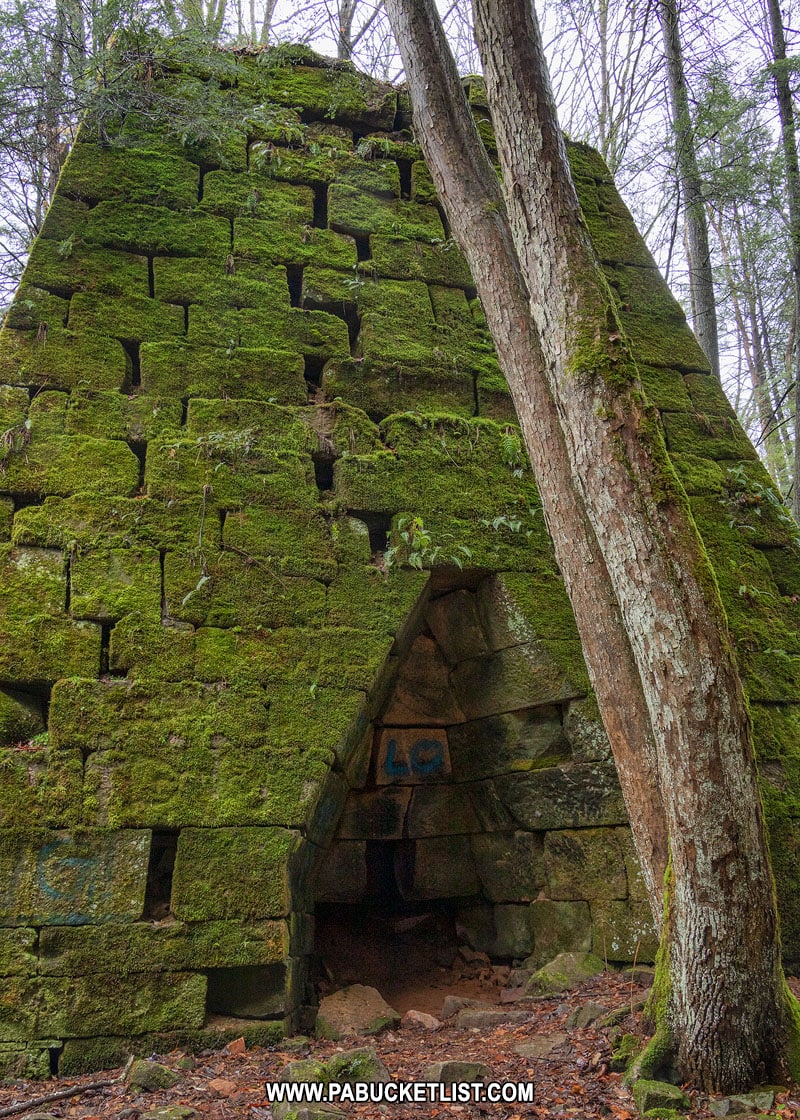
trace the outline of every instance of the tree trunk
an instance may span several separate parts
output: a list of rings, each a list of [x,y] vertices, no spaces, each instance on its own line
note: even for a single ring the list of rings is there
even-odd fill
[[[608,731],[620,720],[620,709],[652,729],[658,775],[650,784],[659,790],[670,839],[673,890],[663,941],[658,1039],[661,1059],[674,1054],[683,1072],[705,1088],[727,1089],[751,1084],[778,1062],[788,1030],[786,992],[779,959],[776,917],[747,712],[712,575],[681,491],[667,460],[657,418],[643,401],[599,265],[586,233],[552,104],[537,25],[526,0],[476,1],[476,36],[483,60],[504,177],[505,210],[489,191],[486,160],[438,26],[433,0],[390,0],[387,4],[405,63],[419,136],[456,237],[467,255],[519,414]],[[617,604],[637,670],[626,663],[626,691],[603,689],[603,641],[619,627]],[[586,603],[587,573],[574,546],[575,524],[595,560],[589,577],[604,593]],[[618,770],[632,818],[642,794],[641,781],[624,763]],[[497,294],[511,275],[527,295],[524,305]],[[493,252],[493,240],[506,246],[503,256]]]
[[[719,380],[720,370],[717,317],[708,232],[701,179],[697,163],[695,142],[683,63],[676,0],[658,0],[657,8],[664,41],[678,176],[683,199],[693,327],[714,374]]]
[[[574,486],[556,408],[546,383],[540,346],[529,315],[528,297],[510,237],[497,177],[480,142],[439,22],[423,5],[408,5],[395,1],[388,10],[399,40],[412,24],[416,56],[404,59],[415,103],[415,120],[439,193],[458,241],[468,246],[467,255],[513,395],[543,503],[546,519],[583,641],[593,646],[587,665],[614,751],[656,927],[660,929],[664,875],[667,859],[666,827],[657,786],[655,758],[641,687],[605,565]],[[427,70],[442,56],[451,62],[440,83],[428,83],[425,100],[418,97],[417,86],[427,84]],[[613,703],[620,695],[631,700],[620,706]]]
[[[796,322],[800,322],[800,174],[792,93],[789,77],[784,29],[779,0],[767,0],[773,60],[773,77],[781,127],[781,139],[784,155],[791,248],[791,262]],[[792,357],[795,391],[794,470],[792,511],[796,521],[800,522],[800,338],[795,331]]]

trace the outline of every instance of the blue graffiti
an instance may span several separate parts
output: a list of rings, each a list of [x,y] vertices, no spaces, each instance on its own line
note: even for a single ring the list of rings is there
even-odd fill
[[[388,742],[384,770],[387,776],[395,778],[406,777],[412,774],[421,777],[430,777],[444,769],[444,746],[438,739],[420,739],[415,741],[409,753],[409,762],[397,757],[398,743],[393,737]]]

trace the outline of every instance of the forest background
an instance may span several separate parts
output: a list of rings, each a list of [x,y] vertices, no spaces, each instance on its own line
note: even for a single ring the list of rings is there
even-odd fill
[[[661,269],[679,298],[739,417],[796,517],[800,521],[800,393],[800,194],[795,127],[799,59],[793,56],[800,36],[793,5],[766,0],[747,6],[716,0],[548,0],[537,4],[562,128],[572,138],[598,147]],[[301,41],[386,81],[402,81],[402,65],[381,0],[0,0],[0,306],[10,301],[82,114],[90,104],[124,97],[125,75],[119,51],[121,36],[144,42],[154,34],[184,33],[235,48]],[[470,0],[438,0],[443,22],[461,73],[478,73],[480,64],[472,33]],[[198,140],[223,125],[199,113],[184,126]]]

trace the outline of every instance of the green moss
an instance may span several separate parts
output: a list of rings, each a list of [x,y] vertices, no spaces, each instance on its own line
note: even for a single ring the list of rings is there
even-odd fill
[[[329,626],[341,626],[387,634],[395,634],[410,613],[425,588],[430,573],[409,570],[393,572],[387,576],[376,568],[366,566],[342,570],[329,588],[327,607],[327,621]]]
[[[104,335],[86,332],[79,335],[61,328],[54,330],[48,329],[45,337],[31,331],[4,330],[0,335],[0,378],[11,385],[36,386],[69,389],[78,386],[99,389],[121,389],[128,375],[128,370],[125,352],[119,342]]]
[[[411,196],[413,200],[419,203],[428,205],[435,204],[438,199],[432,177],[424,161],[418,160],[413,163],[411,170]]]
[[[293,515],[289,513],[256,508],[228,514],[223,530],[223,548],[230,548],[267,566],[270,571],[291,576],[307,576],[314,579],[331,580],[336,574],[337,566],[333,557],[331,536],[321,513]],[[270,595],[280,597],[282,588],[273,588]]]
[[[313,192],[307,187],[279,182],[266,176],[244,175],[222,171],[211,171],[204,176],[203,197],[200,207],[205,211],[231,218],[244,216],[269,222],[287,229],[299,229],[313,222]]]
[[[328,217],[331,228],[345,234],[356,236],[380,234],[429,242],[444,241],[445,236],[438,210],[431,206],[422,205],[416,202],[386,199],[367,193],[345,182],[334,182],[328,190]]]
[[[726,484],[726,472],[724,467],[713,460],[697,454],[672,452],[670,456],[670,460],[688,496],[722,494]]]
[[[29,506],[18,511],[14,521],[14,544],[63,549],[71,545],[94,547],[121,547],[132,544],[165,548],[196,545],[202,510],[202,494],[186,500],[169,502],[148,499],[141,495],[132,499],[80,493],[66,499],[48,497],[41,506]],[[220,529],[212,520],[204,529],[204,538],[215,547],[219,545]]]
[[[452,414],[467,418],[474,414],[474,388],[471,374],[460,370],[453,364],[436,363],[428,351],[428,365],[424,356],[425,346],[414,344],[407,335],[408,343],[405,349],[416,353],[416,365],[405,365],[388,357],[334,360],[326,365],[323,375],[323,387],[328,398],[340,397],[371,416],[380,418],[405,409],[419,409],[423,411],[444,408]],[[386,353],[390,353],[390,338],[382,329],[379,344],[374,332],[366,344],[371,348],[380,344]]]
[[[164,257],[155,259],[153,263],[154,290],[157,298],[166,302],[186,305],[199,303],[207,305],[215,311],[248,307],[289,310],[290,301],[285,267],[256,266],[247,261],[216,260],[212,258],[182,258]]]
[[[97,972],[130,973],[192,970],[223,967],[254,967],[284,960],[288,949],[288,932],[284,921],[266,921],[247,924],[215,921],[186,924],[182,922],[161,923],[137,922],[124,925],[69,927],[50,927],[42,930],[40,941],[41,971],[43,975],[78,976]]]
[[[95,202],[105,199],[121,199],[128,203],[141,203],[178,209],[190,209],[198,203],[199,173],[197,166],[184,159],[162,151],[135,150],[101,146],[93,143],[77,143],[73,147],[61,173],[57,189],[82,201]]]
[[[44,978],[38,983],[43,1007],[39,1017],[39,1025],[58,1037],[122,1034],[142,1034],[153,1031],[201,1028],[205,1017],[206,977],[196,973],[163,973],[147,976],[97,973],[80,977],[58,978]]]
[[[57,1048],[61,1040],[34,1040],[28,1045],[0,1044],[0,1078],[10,1082],[22,1079],[47,1079],[50,1075],[50,1047]]]
[[[161,619],[161,573],[159,556],[155,549],[145,550],[123,548],[102,550],[77,550],[73,553],[70,566],[71,599],[70,608],[73,617],[107,623],[135,611],[153,622]]]
[[[175,623],[167,624],[147,618],[138,613],[122,617],[110,634],[109,665],[112,672],[119,674],[127,674],[135,679],[150,679],[177,682],[194,679],[195,634],[192,625]],[[220,672],[220,678],[226,676],[225,672]]]
[[[14,506],[13,499],[0,495],[0,542],[8,541],[11,537],[14,513]]]
[[[367,632],[346,627],[311,629],[298,627],[253,632],[203,627],[197,633],[197,654],[196,671],[198,679],[212,682],[232,673],[240,683],[266,684],[296,681],[297,687],[310,693],[329,686],[369,690],[377,679],[389,650],[390,642],[385,634]]]
[[[314,67],[296,65],[278,68],[270,74],[267,89],[270,100],[304,111],[306,117],[329,120],[365,131],[380,129],[391,129],[395,116],[397,95],[391,86],[378,83],[352,69],[340,67]]]
[[[64,432],[71,435],[86,435],[98,438],[112,438],[135,442],[144,442],[180,427],[182,411],[180,401],[163,399],[145,394],[130,396],[108,391],[76,390],[70,396],[64,419]],[[34,424],[34,433],[39,425]]]
[[[670,454],[674,452],[682,455],[691,454],[714,460],[755,460],[758,456],[738,423],[724,416],[695,413],[688,414],[666,413],[663,418],[667,449]]]
[[[5,462],[4,485],[11,493],[64,496],[84,490],[99,494],[130,495],[137,489],[139,478],[139,463],[132,451],[119,441],[80,436],[64,436],[32,438],[25,448],[25,453],[12,456]]]
[[[9,386],[0,386],[0,432],[4,433],[9,429],[22,427],[27,416],[29,400],[28,394],[25,389]]]
[[[223,398],[227,396],[272,401],[281,404],[301,404],[307,401],[307,389],[303,376],[303,360],[298,352],[261,348],[189,346],[178,343],[143,344],[140,351],[142,386],[146,392],[159,396]]]
[[[27,742],[45,730],[45,723],[40,704],[32,697],[0,689],[0,746],[4,747]]]
[[[192,211],[172,211],[163,207],[115,201],[101,202],[88,213],[82,224],[81,235],[87,243],[140,254],[166,254],[191,257],[204,256],[224,258],[230,248],[230,223],[223,218]]]
[[[463,255],[453,241],[444,239],[436,243],[408,239],[404,236],[375,234],[370,239],[373,268],[377,276],[402,280],[414,280],[467,287],[473,283]]]
[[[95,831],[68,832],[58,831],[46,832],[40,829],[37,833],[8,830],[0,831],[0,861],[6,882],[13,885],[3,898],[0,913],[4,925],[81,925],[89,923],[137,921],[143,908],[150,835],[141,831],[114,833]],[[49,1033],[53,1027],[39,1027]]]
[[[206,506],[215,505],[225,508],[237,508],[248,503],[287,509],[317,508],[318,496],[310,457],[284,452],[270,452],[267,444],[259,445],[248,428],[240,431],[214,433],[194,439],[173,439],[153,440],[148,444],[145,477],[148,496],[168,501],[184,498],[191,500],[205,499]]]
[[[311,267],[303,269],[302,302],[304,308],[324,311],[336,314],[342,317],[355,313],[358,300],[358,291],[363,282],[356,273],[349,274],[329,269]]]
[[[678,370],[651,366],[639,362],[638,368],[642,385],[649,401],[662,412],[692,412],[692,403],[683,376]]]
[[[345,269],[355,268],[357,263],[356,245],[352,238],[328,229],[318,228],[308,224],[295,228],[286,228],[280,221],[264,221],[247,216],[234,219],[234,232],[233,251],[236,257],[260,262],[297,265],[316,264],[322,267]]]
[[[312,185],[331,182],[348,160],[342,150],[343,142],[341,136],[321,134],[318,140],[312,138],[310,129],[306,129],[305,134],[308,147],[297,150],[276,146],[273,142],[255,141],[250,147],[250,169],[258,175],[278,181]],[[352,133],[345,147],[352,148]]]
[[[111,297],[95,292],[78,292],[72,298],[70,305],[70,329],[80,336],[86,333],[106,334],[122,340],[139,341],[143,340],[154,341],[184,335],[184,318],[182,308],[165,304],[153,299],[135,296]]]
[[[611,177],[607,165],[598,151],[587,144],[567,140],[566,148],[571,170],[573,177],[583,177],[594,179],[610,181]]]
[[[68,251],[72,239],[79,240],[82,236],[90,210],[86,203],[69,199],[58,191],[47,210],[38,237],[56,241]]]
[[[337,182],[343,183],[349,187],[381,197],[392,199],[400,199],[400,175],[398,165],[391,160],[383,159],[360,160],[356,159],[344,164],[337,177]]]
[[[254,440],[276,451],[285,451],[299,453],[316,451],[316,442],[310,429],[305,421],[308,415],[307,410],[286,407],[257,400],[227,398],[223,400],[198,398],[190,401],[187,409],[186,432],[199,438],[213,436],[221,439],[224,432],[248,431]]]
[[[324,531],[320,529],[316,537],[308,525],[263,511],[232,525],[226,547],[219,554],[206,550],[202,561],[195,551],[187,553],[168,552],[164,561],[164,597],[170,617],[197,625],[252,628],[312,625],[325,617],[326,591],[324,584],[306,576],[296,576],[287,573],[304,569],[329,577],[333,574],[333,564],[324,557]],[[319,556],[303,557],[298,541],[316,542]],[[271,540],[259,542],[253,538],[259,521],[272,535]],[[237,545],[236,540],[256,546],[264,557],[252,556]],[[296,557],[270,553],[270,546],[299,553]]]
[[[18,290],[5,318],[5,325],[13,329],[29,331],[56,329],[66,323],[69,310],[69,300],[62,298],[42,289],[36,288],[28,283],[23,283]]]
[[[101,292],[106,295],[145,296],[149,295],[147,261],[145,257],[87,246],[84,242],[67,238],[64,243],[44,238],[39,238],[32,248],[25,275],[29,283],[68,293],[75,291],[90,290]]]
[[[47,616],[34,616],[25,621],[4,620],[4,643],[0,653],[0,679],[22,685],[29,683],[51,682],[62,677],[96,675],[100,667],[101,630],[99,626],[84,622],[73,622]]]
[[[203,829],[184,829],[179,839],[173,882],[173,910],[180,920],[191,921],[270,918],[284,916],[290,907],[289,866],[300,839],[297,833],[277,828]],[[238,869],[235,878],[230,873],[231,866]]]
[[[303,822],[332,759],[332,746],[338,739],[329,713],[314,695],[293,689],[288,694],[267,692],[255,687],[235,687],[218,682],[208,687],[195,683],[172,684],[150,681],[122,682],[59,682],[53,691],[50,722],[54,748],[75,747],[87,754],[84,788],[85,818],[114,828],[289,824]],[[336,719],[352,720],[352,706],[362,702],[357,692],[346,702],[345,694],[338,694],[342,708]]]

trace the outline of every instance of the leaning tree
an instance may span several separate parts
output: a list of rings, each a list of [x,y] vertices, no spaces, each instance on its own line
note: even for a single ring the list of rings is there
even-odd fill
[[[661,872],[669,859],[653,1010],[657,1031],[641,1068],[652,1071],[672,1061],[686,1079],[707,1090],[726,1091],[753,1085],[767,1074],[800,1073],[797,1045],[800,1016],[783,978],[775,902],[748,713],[715,581],[681,487],[671,467],[657,415],[645,398],[570,177],[531,0],[474,0],[476,37],[482,59],[502,169],[501,185],[480,141],[432,0],[385,0],[403,57],[419,137],[456,239],[467,256],[516,406],[617,765],[652,905],[659,913]]]

